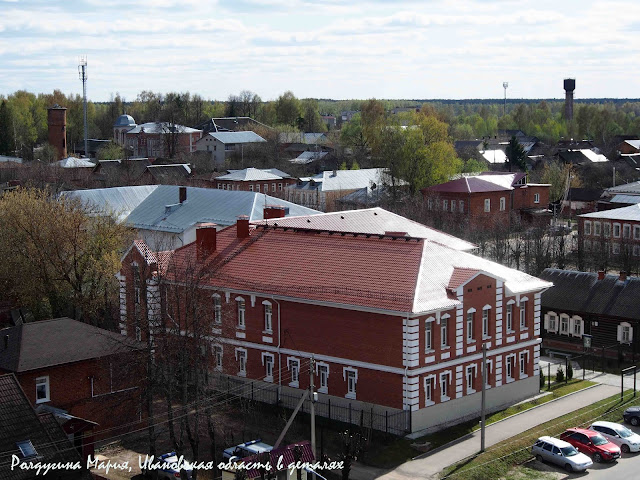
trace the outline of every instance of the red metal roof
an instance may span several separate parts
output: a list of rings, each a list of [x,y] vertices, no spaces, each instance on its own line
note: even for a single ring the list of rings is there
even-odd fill
[[[492,172],[485,172],[478,175],[464,177],[441,184],[426,188],[422,191],[430,192],[449,193],[477,193],[499,191],[508,191],[514,189],[513,185],[520,181],[526,175],[522,173]]]
[[[287,446],[272,450],[269,453],[270,456],[271,472],[278,472],[278,461],[281,456],[280,465],[283,465],[286,469],[292,464],[296,463],[294,452],[296,445],[299,445],[301,450],[301,457],[299,461],[303,463],[314,463],[315,459],[309,441],[305,441],[295,444],[287,445]],[[260,455],[254,455],[241,460],[246,464],[260,462]],[[255,478],[260,477],[260,472],[256,469],[251,469],[247,471],[247,478]]]

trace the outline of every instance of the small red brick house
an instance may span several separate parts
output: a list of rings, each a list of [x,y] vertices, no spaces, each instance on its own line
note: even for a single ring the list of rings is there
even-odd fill
[[[77,445],[94,436],[100,439],[100,431],[141,421],[141,409],[140,364],[135,356],[140,345],[121,335],[67,318],[26,323],[0,330],[0,373],[13,373],[20,383],[29,401],[33,406],[67,420],[64,426]]]
[[[482,229],[500,225],[508,226],[515,216],[526,222],[548,224],[552,214],[548,209],[550,184],[527,184],[525,173],[495,172],[484,172],[478,175],[466,176],[441,184],[425,188],[422,192],[429,210],[438,211],[466,219],[471,228]]]
[[[269,169],[259,169],[251,167],[241,170],[228,170],[227,174],[216,177],[214,181],[216,188],[226,190],[240,190],[268,194],[275,197],[284,198],[285,188],[290,185],[296,185],[297,179],[293,178],[288,174],[275,168]]]
[[[174,310],[166,295],[158,294],[158,289],[183,284],[183,272],[195,272],[204,282],[200,285],[211,324],[212,371],[236,381],[249,381],[276,389],[279,395],[298,393],[309,386],[309,365],[313,365],[319,404],[330,404],[328,415],[340,408],[385,413],[408,412],[407,432],[435,429],[480,415],[482,344],[488,345],[488,408],[493,411],[538,393],[539,389],[538,370],[540,319],[540,294],[552,284],[467,253],[473,245],[378,208],[290,218],[272,218],[251,224],[246,217],[219,232],[209,223],[198,228],[196,241],[170,252],[152,253],[142,241],[136,241],[123,258],[121,273],[121,333],[140,336],[135,327],[136,312],[147,310],[152,317]],[[151,272],[146,282],[135,281],[140,271]],[[318,415],[327,415],[327,409],[317,408]]]
[[[604,250],[615,257],[622,255],[640,256],[640,204],[580,215],[578,219],[578,239],[585,253],[592,253],[601,254]]]

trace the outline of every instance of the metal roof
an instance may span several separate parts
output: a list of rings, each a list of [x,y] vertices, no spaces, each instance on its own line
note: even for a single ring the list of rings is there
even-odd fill
[[[286,178],[273,172],[274,169],[258,169],[251,167],[241,170],[229,170],[228,174],[216,177],[216,180],[245,181],[279,180]]]
[[[146,185],[144,186],[131,186],[84,190],[68,191],[61,192],[61,196],[78,199],[85,205],[99,213],[113,215],[120,221],[124,221],[134,209],[156,189],[158,185]]]
[[[486,150],[480,152],[484,159],[490,163],[495,164],[501,164],[507,161],[506,153],[503,150],[498,149],[494,150]]]
[[[320,191],[354,190],[366,187],[374,184],[381,185],[390,181],[387,170],[383,168],[372,168],[370,169],[346,170],[324,171],[310,179],[315,182],[321,182]]]
[[[270,196],[253,192],[187,187],[187,199],[183,204],[179,203],[179,186],[169,185],[160,185],[135,208],[127,218],[127,222],[136,228],[181,233],[195,224],[201,222],[212,222],[222,226],[234,225],[239,215],[248,215],[251,222],[263,219],[264,205],[281,205],[289,209],[290,215],[314,215],[321,212]]]
[[[6,162],[23,163],[23,159],[22,158],[9,156],[0,155],[0,162]]]
[[[620,185],[613,187],[611,187],[605,190],[606,193],[636,193],[640,194],[640,180],[635,182],[631,182],[626,184]]]
[[[452,181],[426,188],[425,191],[442,192],[460,192],[469,193],[514,190],[513,185],[522,180],[526,175],[522,173],[506,173],[502,174],[487,172],[486,174],[474,175],[467,175]]]
[[[254,132],[252,131],[241,131],[237,132],[210,132],[207,134],[224,144],[252,143],[259,142],[266,142],[266,140]]]
[[[63,168],[92,168],[96,166],[96,164],[84,159],[73,157],[68,157],[57,162],[50,164],[51,166],[55,166]]]
[[[175,129],[175,133],[196,133],[202,131],[193,128],[167,122],[148,122],[134,127],[126,132],[126,134],[139,134],[143,129],[145,133],[155,134],[159,134],[173,132]]]
[[[320,159],[327,155],[328,152],[320,152],[306,151],[301,153],[298,157],[289,160],[289,162],[297,164],[307,164]]]
[[[580,215],[581,218],[594,219],[626,220],[631,220],[640,221],[640,203],[635,205],[598,212],[596,212]]]
[[[640,140],[636,139],[631,139],[633,140],[627,140],[624,142],[628,144],[631,146],[636,149],[639,149],[640,151]]]
[[[640,195],[626,195],[618,194],[613,197],[610,201],[612,203],[633,204],[637,204],[640,203]]]
[[[136,123],[132,116],[125,114],[119,116],[114,124],[115,127],[122,126],[130,126],[135,127]]]

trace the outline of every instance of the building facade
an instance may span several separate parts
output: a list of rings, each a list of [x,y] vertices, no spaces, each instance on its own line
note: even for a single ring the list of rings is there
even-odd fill
[[[628,260],[633,259],[640,260],[640,204],[580,215],[578,219],[578,239],[580,246],[586,254],[610,255],[619,259],[624,258]]]
[[[142,242],[136,242],[124,257],[121,272],[121,333],[133,335],[136,298],[148,298],[133,281],[137,271],[175,272],[160,280],[157,273],[148,277],[147,288],[183,282],[181,268],[195,261],[209,273],[202,286],[211,323],[211,369],[221,375],[274,387],[279,392],[299,393],[310,385],[309,370],[312,365],[320,403],[329,401],[331,406],[409,413],[408,431],[435,430],[479,415],[483,343],[487,348],[487,407],[494,411],[538,393],[540,294],[552,284],[469,254],[465,242],[444,246],[440,233],[378,209],[354,211],[289,219],[306,225],[299,228],[287,225],[282,217],[252,224],[245,217],[219,232],[207,224],[198,229],[196,242],[158,256]],[[156,300],[145,307],[159,315],[173,308]]]
[[[247,168],[242,170],[229,170],[227,174],[216,177],[214,182],[217,189],[228,190],[240,190],[268,194],[275,197],[284,198],[285,194],[285,189],[290,185],[296,184],[297,180],[288,174],[277,169],[265,169]]]
[[[245,149],[249,155],[249,147],[254,144],[267,142],[253,131],[238,131],[236,132],[209,132],[196,142],[196,148],[198,152],[207,152],[210,156],[214,165],[220,166],[225,164],[226,159],[235,154],[244,157]]]

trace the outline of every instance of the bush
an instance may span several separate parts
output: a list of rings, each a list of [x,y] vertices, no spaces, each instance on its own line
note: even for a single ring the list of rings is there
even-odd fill
[[[564,376],[564,371],[562,367],[558,367],[556,375],[556,382],[559,383],[564,382],[565,374]]]
[[[567,367],[567,369],[566,376],[568,380],[572,380],[573,376],[573,370],[572,366],[571,361],[569,361]]]
[[[546,380],[546,378],[542,369],[540,369],[539,373],[540,373],[539,377],[540,383],[540,387],[541,391],[545,386]]]

